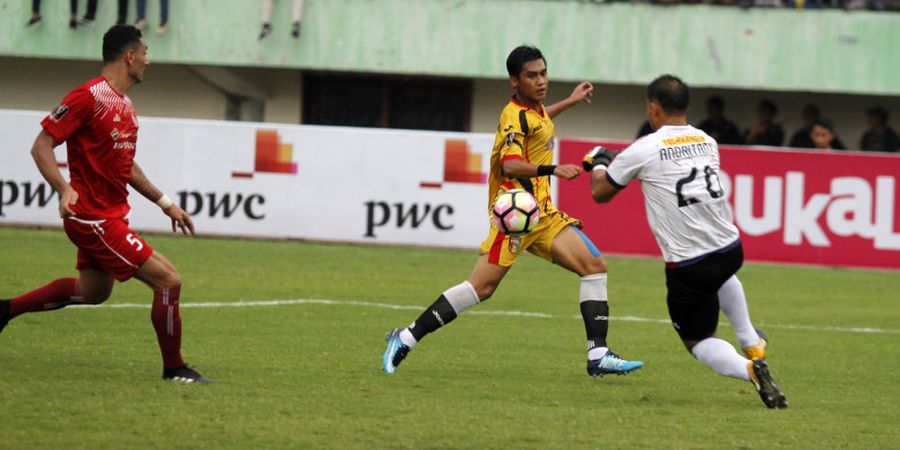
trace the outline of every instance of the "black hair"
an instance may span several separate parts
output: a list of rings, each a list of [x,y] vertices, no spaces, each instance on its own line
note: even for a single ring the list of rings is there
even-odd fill
[[[773,102],[769,100],[762,100],[759,105],[759,108],[762,109],[768,110],[773,116],[777,114],[778,110],[778,109],[774,102]]]
[[[531,61],[542,59],[546,65],[546,60],[538,48],[531,46],[521,45],[512,50],[507,59],[506,65],[509,76],[513,76],[518,78],[525,64]]]
[[[724,110],[724,101],[721,96],[716,95],[718,96],[713,96],[707,99],[707,106],[713,107],[717,108],[721,110]]]
[[[128,48],[138,44],[142,38],[142,32],[135,27],[130,25],[114,25],[104,34],[102,51],[104,63],[111,63],[120,57]]]
[[[823,118],[819,118],[813,121],[813,127],[818,126],[824,127],[828,130],[833,134],[835,133],[834,127],[832,121]]]
[[[888,114],[887,110],[880,106],[875,106],[867,110],[868,115],[875,118],[881,122],[886,124],[889,118],[889,114]]]
[[[820,110],[818,106],[810,103],[804,106],[803,111],[804,114],[809,114],[816,118],[820,117]]]
[[[686,112],[689,104],[690,96],[688,86],[681,79],[672,75],[667,74],[659,76],[648,85],[646,90],[648,100],[657,102],[666,113],[681,113]]]

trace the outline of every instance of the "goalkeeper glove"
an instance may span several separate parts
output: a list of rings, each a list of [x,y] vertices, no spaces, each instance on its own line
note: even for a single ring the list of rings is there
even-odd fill
[[[592,171],[595,167],[600,166],[607,167],[613,159],[614,155],[610,150],[602,146],[596,146],[588,152],[585,155],[582,161],[583,168],[587,171]]]

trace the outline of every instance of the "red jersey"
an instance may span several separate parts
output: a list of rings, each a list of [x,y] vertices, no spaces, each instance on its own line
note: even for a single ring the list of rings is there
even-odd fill
[[[127,184],[131,178],[131,171],[136,150],[138,123],[131,100],[126,96],[115,91],[103,76],[89,81],[70,92],[63,100],[61,105],[42,120],[41,125],[58,143],[66,142],[71,187],[78,193],[78,202],[70,207],[78,218],[89,220],[117,218],[125,217],[129,212]]]

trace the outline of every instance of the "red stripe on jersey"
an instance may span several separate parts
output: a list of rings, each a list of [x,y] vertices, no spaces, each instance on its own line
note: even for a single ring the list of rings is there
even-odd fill
[[[501,185],[505,190],[509,190],[516,189],[516,187],[514,183],[510,181],[509,181],[507,182],[506,182]]]
[[[500,162],[502,163],[508,160],[514,159],[518,159],[521,160],[522,158],[522,156],[514,154],[510,155],[507,155],[502,158]]]
[[[492,264],[499,265],[501,251],[503,246],[503,242],[505,238],[505,234],[498,231],[497,235],[494,241],[491,246],[489,253],[489,257],[488,261]]]

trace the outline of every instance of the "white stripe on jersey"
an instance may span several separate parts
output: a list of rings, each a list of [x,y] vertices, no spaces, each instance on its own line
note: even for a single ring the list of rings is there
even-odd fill
[[[720,168],[718,148],[716,141],[702,131],[689,125],[677,126],[664,126],[655,132],[638,140],[617,156],[608,168],[607,173],[614,183],[624,186],[635,179],[640,181],[645,198],[645,205],[648,221],[666,262],[677,262],[693,258],[722,248],[738,239],[739,235],[718,176]]]

